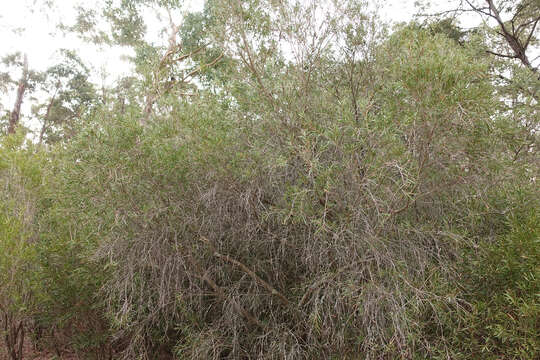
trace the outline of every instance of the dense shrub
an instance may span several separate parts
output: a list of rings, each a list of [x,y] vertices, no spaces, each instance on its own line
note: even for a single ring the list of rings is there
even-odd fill
[[[38,156],[33,156],[31,144],[24,144],[25,134],[21,133],[2,138],[0,144],[0,321],[0,333],[2,337],[2,341],[11,359],[15,360],[23,358],[22,348],[25,336],[26,327],[31,324],[31,318],[34,304],[33,291],[34,284],[32,275],[35,270],[36,252],[35,253],[36,231],[35,225],[38,190],[40,186],[42,159]]]
[[[1,205],[0,210],[0,310],[9,314],[16,329],[20,323],[31,329],[36,343],[61,353],[65,347],[86,357],[136,359],[323,359],[534,358],[538,356],[539,211],[537,136],[526,119],[534,113],[534,106],[510,107],[503,89],[490,77],[494,64],[479,54],[478,43],[449,40],[441,30],[401,25],[390,37],[358,9],[334,7],[334,17],[321,23],[308,7],[290,6],[293,15],[273,24],[280,7],[249,3],[250,17],[229,2],[216,0],[205,11],[213,17],[209,36],[226,61],[196,96],[180,100],[162,80],[165,63],[152,73],[144,62],[141,87],[155,85],[142,102],[138,93],[122,94],[122,102],[97,107],[71,137],[54,147],[45,148],[23,143],[23,135],[3,137],[0,162]],[[290,60],[272,40],[285,36],[296,59]]]
[[[508,215],[507,221],[510,231],[493,242],[481,243],[478,250],[479,254],[466,257],[470,263],[465,274],[471,277],[464,281],[468,286],[466,298],[472,305],[468,342],[471,342],[473,352],[488,358],[523,359],[536,359],[540,354],[540,341],[538,337],[540,326],[540,303],[538,297],[540,293],[540,219],[537,207],[529,208],[527,203],[522,204],[528,210]]]
[[[71,275],[54,279],[49,287],[51,309],[68,317],[82,314],[102,325],[102,307],[118,348],[126,358],[174,355],[184,358],[274,358],[383,357],[408,357],[418,354],[437,354],[437,341],[428,340],[456,316],[470,320],[476,310],[484,312],[477,289],[461,291],[454,284],[464,277],[481,277],[489,264],[480,259],[476,268],[458,268],[464,249],[479,241],[488,243],[495,233],[484,230],[492,220],[504,231],[509,231],[503,217],[482,217],[480,209],[491,193],[508,183],[507,170],[498,166],[505,161],[505,142],[491,126],[492,85],[484,75],[488,64],[472,61],[473,51],[460,48],[440,35],[432,36],[419,30],[403,29],[382,48],[380,61],[385,71],[373,96],[379,109],[370,113],[368,103],[361,124],[352,116],[351,103],[333,101],[323,73],[312,92],[283,94],[289,101],[281,106],[290,124],[277,124],[271,107],[239,97],[236,105],[226,97],[202,97],[191,103],[176,105],[173,114],[156,118],[150,126],[141,127],[136,116],[104,117],[78,135],[52,164],[51,197],[60,198],[44,218],[51,230],[44,238],[45,275],[51,278],[52,270]],[[313,105],[301,113],[295,112],[301,102]],[[382,60],[388,50],[400,55],[395,58]],[[50,253],[60,254],[57,261],[46,257]],[[479,302],[469,309],[470,295]],[[433,315],[421,319],[427,307]]]

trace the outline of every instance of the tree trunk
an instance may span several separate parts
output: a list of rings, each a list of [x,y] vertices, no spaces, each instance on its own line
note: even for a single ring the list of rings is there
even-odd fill
[[[23,71],[21,79],[19,81],[17,92],[17,96],[13,110],[10,115],[8,131],[8,134],[12,134],[15,133],[16,127],[19,123],[21,106],[23,101],[24,94],[27,87],[28,79],[28,64],[27,55],[25,54],[24,56]]]
[[[43,120],[43,124],[40,132],[39,141],[39,147],[42,144],[45,132],[48,126],[50,113],[53,105],[60,85],[58,85],[47,107],[46,113]]]
[[[146,126],[152,113],[153,108],[153,104],[154,104],[156,100],[156,96],[151,94],[150,94],[146,96],[148,97],[147,98],[144,110],[143,109],[143,114],[140,120],[141,127],[142,126]]]

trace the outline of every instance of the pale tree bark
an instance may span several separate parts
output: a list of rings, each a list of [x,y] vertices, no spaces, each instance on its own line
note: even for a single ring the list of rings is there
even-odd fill
[[[8,131],[8,134],[12,134],[16,132],[15,131],[20,119],[20,115],[21,107],[26,89],[28,84],[28,63],[27,56],[25,53],[23,64],[23,72],[20,80],[19,80],[16,99],[13,110],[10,115]]]
[[[43,142],[44,135],[49,125],[49,119],[51,110],[54,104],[57,93],[58,93],[59,86],[59,84],[55,90],[55,92],[50,100],[48,105],[47,108],[46,113],[44,117],[42,127],[40,131],[39,142],[40,147]]]
[[[153,83],[154,92],[148,93],[146,97],[146,101],[142,116],[140,122],[143,126],[147,124],[153,109],[153,106],[158,97],[159,90],[159,84],[161,76],[159,76],[161,71],[167,64],[171,62],[171,58],[182,48],[177,43],[177,35],[180,29],[178,25],[173,22],[171,13],[168,9],[170,28],[169,45],[167,50],[162,57],[158,66],[154,74],[154,85]]]
[[[204,69],[212,67],[216,65],[223,57],[222,53],[209,63],[200,65],[197,69],[193,70],[183,77],[178,79],[171,77],[164,83],[163,79],[169,76],[167,70],[173,65],[191,58],[205,49],[206,44],[186,54],[180,55],[176,57],[182,50],[182,44],[177,44],[177,37],[180,30],[180,26],[174,23],[170,11],[168,11],[170,28],[170,33],[168,41],[169,45],[165,53],[154,71],[152,88],[146,95],[145,106],[143,110],[142,115],[139,121],[142,126],[147,125],[153,110],[154,105],[164,93],[167,93],[177,85],[183,83],[187,82]],[[192,96],[194,94],[184,93],[180,96]]]

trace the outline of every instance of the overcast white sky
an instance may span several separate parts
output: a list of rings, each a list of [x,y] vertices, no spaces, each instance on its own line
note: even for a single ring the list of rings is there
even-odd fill
[[[0,51],[0,56],[17,51],[27,53],[30,67],[37,70],[44,70],[53,63],[56,50],[60,48],[75,49],[82,58],[96,70],[103,68],[109,73],[119,76],[129,73],[129,64],[122,60],[122,55],[128,55],[129,51],[125,49],[106,47],[102,49],[98,47],[83,42],[73,35],[66,36],[56,29],[56,25],[62,20],[69,24],[75,17],[75,5],[80,2],[87,3],[81,0],[54,0],[55,7],[60,11],[43,11],[46,7],[47,0],[0,0],[2,11],[0,15],[0,38],[2,42],[2,47]],[[190,10],[201,10],[204,2],[200,0],[191,0]]]

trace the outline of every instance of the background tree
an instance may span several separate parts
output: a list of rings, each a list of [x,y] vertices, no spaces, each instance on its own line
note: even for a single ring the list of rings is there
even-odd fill
[[[7,55],[2,58],[2,64],[8,69],[0,74],[3,90],[7,92],[16,90],[14,104],[12,109],[9,114],[7,128],[7,133],[11,134],[15,133],[16,129],[20,122],[21,116],[21,108],[26,96],[35,90],[35,81],[39,76],[35,71],[29,70],[27,56],[18,52]],[[16,74],[20,71],[20,78],[13,77],[14,73]]]
[[[97,99],[94,87],[89,81],[90,71],[73,51],[59,50],[60,56],[59,63],[50,67],[41,74],[41,80],[37,86],[41,92],[47,94],[43,102],[34,105],[32,110],[33,114],[41,123],[41,128],[39,132],[38,143],[41,144],[46,138],[49,143],[73,136],[76,127],[81,125],[80,121],[91,111]]]
[[[194,96],[197,86],[191,84],[194,78],[203,71],[216,65],[221,59],[219,52],[210,60],[205,63],[197,64],[192,63],[191,58],[205,50],[206,45],[202,45],[197,48],[185,47],[183,41],[179,36],[185,16],[189,17],[184,13],[182,2],[178,1],[161,1],[131,0],[118,3],[112,2],[105,3],[100,10],[103,22],[98,21],[99,11],[78,7],[78,17],[76,23],[70,26],[61,25],[62,29],[80,34],[84,38],[98,42],[131,47],[136,55],[130,59],[134,65],[144,92],[140,119],[142,123],[146,124],[153,112],[157,101],[168,96]],[[156,42],[147,41],[147,21],[142,14],[151,13],[155,15],[156,19],[165,25],[160,32],[160,40]]]
[[[537,66],[533,64],[538,57],[531,59],[531,54],[538,44],[537,33],[537,27],[540,20],[540,4],[535,0],[522,0],[518,1],[500,0],[462,0],[454,2],[458,5],[455,9],[447,10],[430,15],[443,16],[458,16],[462,14],[471,13],[477,14],[483,24],[492,30],[485,34],[489,44],[485,51],[495,56],[508,59],[515,59],[534,72],[538,71]],[[428,5],[424,4],[421,10],[425,12]]]

